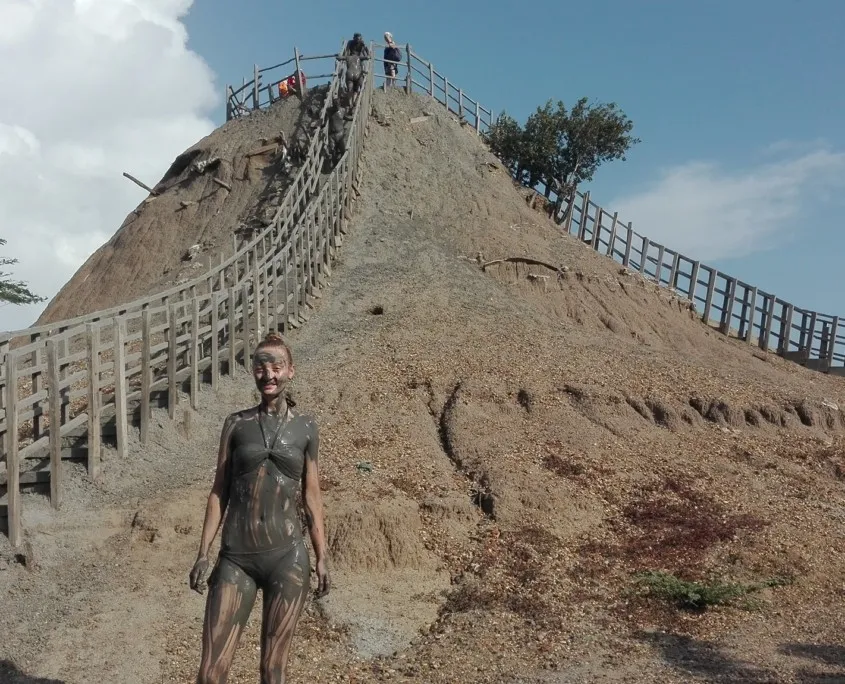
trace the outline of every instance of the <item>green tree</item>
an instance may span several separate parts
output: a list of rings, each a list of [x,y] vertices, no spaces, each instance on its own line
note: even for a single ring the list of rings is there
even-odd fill
[[[524,128],[506,114],[499,117],[485,137],[492,150],[511,168],[517,180],[532,187],[544,184],[547,199],[554,191],[558,197],[552,213],[561,221],[560,208],[573,197],[581,183],[591,181],[600,164],[619,159],[625,161],[628,150],[641,141],[631,135],[633,123],[615,103],[589,103],[587,98],[581,98],[569,111],[561,100],[555,103],[549,100],[528,117]]]
[[[522,128],[515,119],[509,116],[506,112],[502,112],[497,119],[483,135],[485,141],[509,169],[517,176],[521,173],[519,164],[524,155],[522,148],[523,138]]]
[[[0,301],[18,305],[27,304],[38,303],[46,300],[46,298],[37,295],[30,291],[24,282],[11,280],[11,274],[0,270]],[[11,258],[0,257],[0,267],[15,265],[19,260]],[[6,245],[7,240],[0,238],[0,246]]]

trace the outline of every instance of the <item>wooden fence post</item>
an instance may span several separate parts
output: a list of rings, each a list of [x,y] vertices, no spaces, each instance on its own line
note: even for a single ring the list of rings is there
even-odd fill
[[[300,95],[300,99],[303,98],[307,90],[307,84],[303,82],[300,61],[300,54],[297,47],[294,47],[294,51],[296,74],[297,89]]]
[[[446,108],[448,113],[450,111],[449,106],[449,84],[448,79],[444,74],[443,78],[444,82],[444,99]]]
[[[61,410],[60,372],[56,340],[50,337],[47,341],[47,369],[49,388],[49,422],[50,478],[50,497],[52,508],[57,509],[61,506],[62,478],[63,474],[61,460],[61,427],[62,423]]]
[[[232,101],[233,91],[230,85],[227,84],[225,88],[226,112],[226,121],[233,119],[233,105]]]
[[[434,64],[430,63],[428,64],[429,70],[429,95],[433,98],[435,98],[435,88],[434,79],[435,77],[433,65]]]
[[[764,325],[761,323],[761,335],[759,339],[759,345],[762,350],[767,350],[768,348],[774,317],[774,311],[776,296],[767,293],[764,308]]]
[[[125,332],[124,321],[119,317],[114,318],[114,359],[115,413],[117,437],[117,451],[119,458],[128,456],[127,389],[125,370]]]
[[[141,343],[142,347],[141,370],[140,428],[140,444],[147,444],[151,415],[151,377],[152,373],[151,362],[151,316],[149,308],[144,308],[142,312],[142,320]]]
[[[87,438],[88,450],[87,458],[88,474],[92,480],[96,480],[99,474],[101,449],[101,407],[100,384],[100,342],[99,325],[90,323],[86,325],[87,339],[88,363],[88,434]]]
[[[632,226],[632,222],[629,221],[626,227],[627,234],[626,239],[625,250],[623,258],[623,266],[628,268],[630,264],[630,259],[632,248],[632,244],[633,236],[634,232]]]
[[[791,342],[792,326],[792,322],[794,311],[794,306],[784,301],[782,308],[780,324],[780,329],[778,337],[778,354],[783,356],[789,352],[789,347]]]
[[[257,64],[254,64],[254,70],[253,93],[253,109],[258,111],[259,107],[259,97],[260,79],[259,70]]]
[[[412,56],[411,45],[408,43],[406,46],[407,75],[406,78],[406,94],[410,94],[412,91]]]
[[[715,290],[715,284],[717,272],[715,269],[710,268],[704,308],[702,319],[706,324],[709,324],[713,298]]]
[[[175,419],[176,409],[178,402],[178,393],[176,373],[177,369],[177,340],[179,332],[177,323],[178,319],[176,304],[171,304],[168,313],[168,358],[167,363],[168,385],[168,413],[171,420]]]
[[[814,336],[817,319],[817,312],[811,311],[808,328],[805,333],[803,325],[803,322],[806,318],[806,313],[802,318],[802,328],[803,342],[800,351],[807,353],[808,358],[811,353],[814,340]]]
[[[828,369],[832,364],[835,351],[836,337],[838,333],[839,318],[838,316],[834,316],[831,323],[829,335],[829,343],[828,347],[825,351],[828,362]]]
[[[219,376],[220,372],[219,359],[219,295],[217,291],[211,294],[210,302],[211,304],[211,341],[210,353],[211,357],[211,386],[213,391],[217,391],[219,384]]]
[[[602,223],[603,222],[604,210],[600,207],[598,207],[594,222],[593,233],[591,237],[591,246],[593,250],[598,251],[600,243]]]
[[[228,291],[227,311],[228,325],[227,323],[228,337],[228,373],[229,377],[233,377],[235,372],[236,356],[236,304],[235,289],[232,285]]]
[[[658,250],[657,263],[655,273],[655,280],[658,285],[662,285],[662,273],[664,266],[665,245],[660,244]]]
[[[650,243],[648,237],[642,236],[641,258],[640,259],[639,271],[642,275],[646,276],[646,266],[648,259],[648,252]]]
[[[736,279],[725,276],[726,280],[726,289],[724,297],[719,330],[725,335],[729,335],[733,316],[733,307],[735,299]]]
[[[43,379],[41,371],[36,371],[31,374],[31,391],[33,395],[38,394],[43,388]],[[32,419],[32,425],[33,439],[37,439],[41,437],[42,433],[41,416],[36,414]],[[39,367],[41,358],[40,349],[35,349],[32,353],[33,368]],[[42,336],[36,333],[30,336],[30,342],[37,342]]]
[[[698,281],[700,266],[700,262],[695,260],[692,264],[692,270],[690,276],[688,299],[695,305],[695,297]]]
[[[476,100],[475,107],[475,124],[476,134],[480,133],[480,105]]]
[[[243,362],[244,368],[248,369],[250,362],[250,336],[249,313],[249,287],[246,281],[242,287],[242,299],[241,303],[242,313],[242,328],[243,350]]]
[[[583,241],[586,233],[586,226],[588,217],[590,202],[590,191],[584,192],[582,203],[581,212],[579,220],[578,237],[579,240]]]
[[[22,537],[20,489],[20,465],[18,435],[19,427],[18,420],[17,357],[14,351],[8,350],[6,357],[6,450],[7,472],[7,501],[8,533],[11,546],[17,548],[21,543]]]
[[[677,282],[679,274],[680,262],[680,255],[676,251],[673,257],[672,264],[670,271],[669,282],[668,284],[671,289],[677,291]]]
[[[190,374],[190,400],[191,408],[196,410],[198,406],[200,347],[199,326],[199,301],[197,297],[192,298],[191,317],[191,344],[190,361],[191,365]]]
[[[758,288],[754,287],[750,290],[746,289],[746,294],[749,295],[748,310],[748,316],[747,329],[745,337],[745,341],[749,344],[753,343],[754,321],[756,313],[757,289]]]
[[[608,242],[608,247],[606,253],[607,256],[613,258],[617,231],[618,216],[618,212],[614,212],[612,219],[611,230]]]

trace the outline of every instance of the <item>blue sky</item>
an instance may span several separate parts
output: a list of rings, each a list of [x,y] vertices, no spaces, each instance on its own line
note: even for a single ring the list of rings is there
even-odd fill
[[[635,122],[635,134],[643,140],[625,161],[603,167],[589,188],[594,199],[651,238],[804,307],[845,315],[845,286],[837,276],[845,241],[840,225],[845,208],[845,86],[844,0],[707,0],[599,0],[578,3],[538,0],[530,4],[491,2],[337,3],[315,0],[293,4],[260,0],[62,0],[56,3],[6,0],[0,3],[0,55],[7,64],[29,64],[29,69],[0,72],[0,209],[9,242],[3,253],[21,259],[13,272],[40,293],[51,297],[95,249],[107,241],[146,193],[121,177],[125,170],[154,184],[175,156],[223,121],[223,86],[251,75],[254,62],[266,67],[291,57],[294,44],[305,54],[332,52],[356,30],[373,39],[390,30],[401,44],[408,43],[471,96],[498,113],[504,109],[521,120],[550,97],[571,104],[581,96],[618,103]],[[31,324],[43,305],[0,308],[0,330]],[[45,81],[59,107],[43,107]]]
[[[257,1],[205,0],[195,3],[186,19],[190,46],[206,59],[223,82],[239,82],[255,63],[267,65],[288,57],[295,43],[303,53],[323,52],[357,29],[370,39],[390,29],[399,43],[407,42],[466,92],[497,112],[504,109],[521,120],[549,97],[570,103],[581,96],[617,102],[635,122],[635,134],[643,140],[625,161],[602,168],[590,188],[597,202],[634,222],[634,229],[803,306],[845,315],[845,284],[835,276],[845,250],[842,223],[845,183],[845,90],[844,3],[833,0],[658,1],[600,0],[582,4],[541,0],[521,6],[510,2],[336,3],[315,1],[297,4]]]

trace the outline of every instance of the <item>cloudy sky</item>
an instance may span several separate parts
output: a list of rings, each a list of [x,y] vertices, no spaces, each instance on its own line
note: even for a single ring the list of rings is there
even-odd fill
[[[36,293],[51,297],[95,249],[110,238],[130,210],[146,197],[145,192],[122,177],[123,170],[154,184],[176,155],[215,127],[210,115],[219,101],[214,74],[201,57],[187,48],[187,32],[182,20],[192,1],[183,0],[0,0],[0,139],[0,236],[8,240],[2,256],[19,258],[13,277],[27,281]],[[31,324],[44,305],[28,307],[0,306],[0,329],[13,329]]]
[[[445,0],[389,5],[375,1],[286,3],[267,0],[0,0],[0,218],[0,236],[10,240],[2,254],[20,258],[14,274],[50,297],[92,251],[110,237],[145,193],[121,177],[123,170],[155,183],[176,155],[223,120],[222,87],[252,73],[253,64],[270,65],[291,57],[294,44],[307,55],[335,50],[354,30],[374,38],[389,30],[484,105],[522,119],[549,97],[570,103],[581,96],[618,103],[635,122],[635,132],[643,141],[625,161],[601,169],[590,189],[594,199],[648,237],[806,307],[845,315],[845,281],[836,277],[845,248],[845,132],[843,128],[845,49],[840,33],[845,23],[845,4],[839,0],[765,0],[685,2],[674,0],[594,0],[587,4],[556,0],[534,0],[530,21],[514,21],[512,4],[501,0]],[[0,329],[29,325],[41,308],[0,307]],[[485,30],[469,30],[484,15]]]

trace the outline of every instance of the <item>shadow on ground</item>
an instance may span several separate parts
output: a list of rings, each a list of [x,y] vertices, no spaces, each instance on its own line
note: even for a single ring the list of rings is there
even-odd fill
[[[665,663],[688,676],[715,683],[740,682],[748,684],[771,684],[781,681],[781,675],[777,672],[736,658],[715,642],[701,641],[679,635],[644,631],[637,634],[637,638],[653,647],[660,655]],[[804,666],[792,670],[795,680],[808,684],[845,684],[845,647],[826,644],[809,644],[793,643],[781,646],[778,650],[780,654],[798,659],[815,661],[826,669],[834,666],[838,671],[826,671]]]
[[[63,680],[30,676],[18,669],[16,665],[10,661],[6,660],[0,660],[0,682],[7,684],[66,684]]]
[[[808,669],[801,669],[796,672],[801,681],[810,684],[845,684],[845,645],[790,643],[781,646],[778,651],[785,655],[815,661],[829,667],[832,666],[838,668],[838,672],[815,672]]]
[[[772,671],[735,658],[714,642],[700,641],[684,636],[654,632],[639,632],[636,637],[656,649],[667,664],[679,671],[694,677],[702,678],[708,682],[743,682],[749,684],[769,684],[779,681],[777,674]]]

